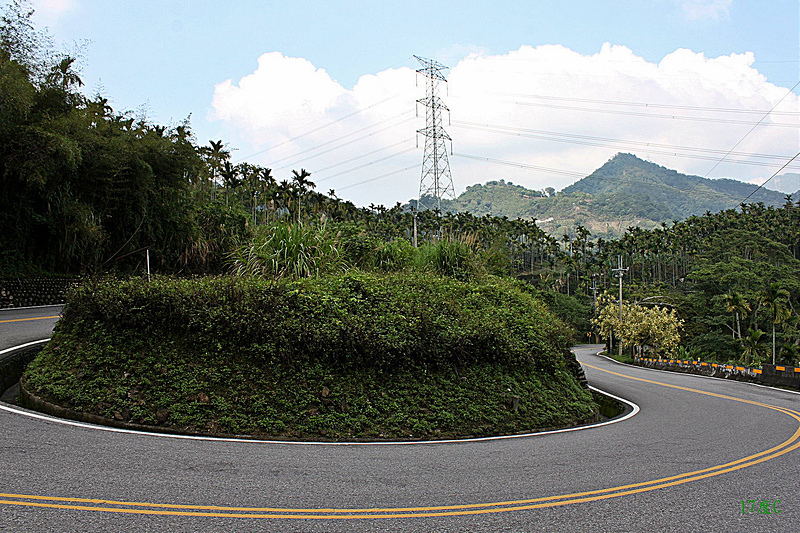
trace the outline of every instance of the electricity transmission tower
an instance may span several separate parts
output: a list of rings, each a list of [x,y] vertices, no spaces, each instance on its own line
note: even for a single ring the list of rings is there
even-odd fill
[[[441,203],[443,196],[455,200],[455,193],[448,158],[446,142],[450,141],[452,147],[452,140],[445,130],[442,125],[442,110],[450,111],[439,96],[439,82],[448,82],[442,72],[449,68],[433,60],[415,56],[422,66],[416,73],[426,76],[426,97],[416,101],[426,106],[426,126],[416,132],[425,136],[425,142],[418,201],[415,213],[426,210],[435,210],[439,213],[443,212]]]

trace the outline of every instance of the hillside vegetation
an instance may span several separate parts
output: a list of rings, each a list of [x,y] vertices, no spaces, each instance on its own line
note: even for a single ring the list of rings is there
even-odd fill
[[[685,175],[628,154],[619,153],[591,174],[556,194],[530,190],[503,180],[468,187],[456,200],[445,204],[448,211],[464,211],[480,216],[487,214],[512,218],[536,219],[544,230],[555,234],[572,233],[577,225],[584,226],[594,234],[605,238],[621,236],[629,226],[651,229],[657,226],[708,212],[713,213],[734,207],[755,190],[753,185],[729,179],[711,179]],[[762,188],[747,201],[779,206],[783,203],[785,194]]]
[[[245,434],[275,438],[329,439],[333,440],[431,438],[496,435],[578,423],[596,414],[591,393],[577,383],[568,330],[520,283],[491,277],[469,282],[414,272],[380,274],[351,270],[348,274],[278,281],[225,277],[192,280],[158,279],[144,284],[139,281],[87,283],[71,295],[52,340],[24,375],[27,388],[39,396],[81,411],[132,422],[214,434]]]

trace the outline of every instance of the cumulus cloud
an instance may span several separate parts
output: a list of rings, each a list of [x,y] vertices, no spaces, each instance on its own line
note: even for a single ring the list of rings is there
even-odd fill
[[[681,8],[685,15],[690,20],[702,20],[707,19],[716,20],[729,17],[729,9],[733,0],[677,0],[676,3]]]
[[[272,137],[279,136],[291,137],[311,120],[322,117],[350,99],[349,93],[322,69],[317,69],[308,61],[302,58],[286,57],[277,52],[261,55],[258,62],[256,71],[244,77],[235,85],[229,79],[217,85],[212,103],[218,119],[236,123],[256,137],[255,141],[270,141]]]
[[[605,44],[596,54],[584,55],[559,45],[523,46],[506,54],[488,55],[480,51],[467,52],[447,73],[448,81],[439,94],[451,110],[443,113],[444,125],[454,142],[450,161],[457,194],[471,184],[502,178],[537,190],[550,186],[560,189],[593,171],[620,150],[687,173],[748,180],[765,179],[796,152],[798,139],[798,96],[772,84],[753,67],[755,57],[750,53],[713,57],[685,49],[676,50],[656,63],[647,61],[625,46]],[[415,132],[425,126],[425,109],[415,101],[425,96],[425,79],[414,72],[416,65],[363,75],[351,90],[332,79],[325,70],[302,58],[291,58],[275,52],[262,55],[254,72],[237,81],[227,80],[215,86],[213,116],[222,123],[238,157],[271,167],[280,180],[293,168],[307,168],[321,191],[332,189],[361,205],[405,201],[417,195],[424,139]],[[716,162],[734,148],[721,165]]]

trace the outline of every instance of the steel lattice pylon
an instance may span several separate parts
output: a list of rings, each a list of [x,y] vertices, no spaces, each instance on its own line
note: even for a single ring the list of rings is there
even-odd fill
[[[425,143],[417,207],[417,211],[430,210],[437,210],[440,214],[442,210],[441,202],[443,198],[455,199],[455,193],[448,158],[446,142],[452,140],[442,126],[442,110],[450,111],[438,95],[440,81],[448,82],[442,73],[447,67],[433,60],[415,56],[422,66],[416,73],[423,74],[426,78],[426,97],[416,101],[426,106],[426,127],[416,132],[425,136]]]

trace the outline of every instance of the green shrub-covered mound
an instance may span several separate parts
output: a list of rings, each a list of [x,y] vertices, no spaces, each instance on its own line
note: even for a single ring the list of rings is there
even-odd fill
[[[261,437],[338,440],[461,437],[520,432],[578,423],[594,416],[596,408],[589,391],[580,386],[574,372],[575,359],[568,351],[570,332],[519,282],[489,277],[469,283],[417,273],[375,274],[351,271],[343,275],[280,282],[234,277],[88,282],[71,294],[52,339],[24,376],[27,389],[50,402],[118,420],[216,434],[248,434]]]

